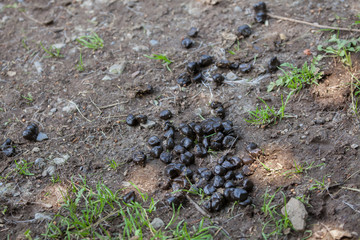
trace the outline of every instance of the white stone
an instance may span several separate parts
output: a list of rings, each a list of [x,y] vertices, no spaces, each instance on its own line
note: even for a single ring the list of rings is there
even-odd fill
[[[68,104],[63,107],[62,110],[63,111],[68,113],[72,113],[76,111],[77,110],[76,105],[76,104],[72,102],[68,102]]]
[[[56,165],[63,165],[66,161],[66,159],[62,158],[54,158],[53,161]]]
[[[38,153],[40,150],[40,148],[38,147],[34,147],[32,150],[33,153]]]
[[[351,147],[352,149],[356,149],[360,146],[356,144],[352,144]]]
[[[36,141],[40,142],[46,140],[48,140],[50,138],[47,136],[48,135],[42,132],[40,132],[37,137],[36,140]]]
[[[297,199],[295,198],[291,198],[289,202],[286,205],[286,209],[287,215],[293,226],[296,231],[302,231],[305,229],[306,225],[306,219],[308,214],[303,203]],[[284,206],[281,210],[282,214],[285,215],[285,208]]]
[[[41,213],[36,213],[35,216],[35,220],[42,220],[40,221],[47,220],[51,220],[53,219],[49,216],[45,214]]]
[[[152,40],[154,39],[150,40],[150,42],[149,42],[151,46],[155,46],[159,45],[159,42],[156,40]]]
[[[66,47],[65,46],[67,45],[64,43],[58,43],[51,46],[54,48],[59,49]]]
[[[34,65],[39,75],[40,74],[41,74],[43,70],[42,65],[40,62],[36,61],[35,60]]]
[[[161,228],[165,225],[162,219],[158,218],[154,218],[152,222],[150,223],[155,230],[157,230]]]
[[[125,70],[126,64],[125,60],[124,62],[119,63],[112,65],[109,69],[109,73],[116,75],[118,75],[123,74],[121,73]]]
[[[138,46],[134,46],[132,49],[137,52],[144,51],[149,51],[149,48],[143,45],[136,45]]]
[[[56,168],[54,165],[52,165],[48,166],[42,173],[42,176],[45,177],[48,175],[51,176],[53,176],[55,172]]]
[[[229,81],[234,81],[238,79],[238,76],[235,74],[231,72],[229,72],[228,74],[227,72],[226,79]]]
[[[108,81],[113,79],[109,76],[107,75],[106,75],[101,79],[104,81]]]

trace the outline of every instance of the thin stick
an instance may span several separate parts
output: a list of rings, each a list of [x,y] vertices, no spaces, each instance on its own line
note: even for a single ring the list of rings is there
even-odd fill
[[[353,191],[360,192],[360,189],[353,188],[347,187],[340,187],[343,189],[352,190]]]
[[[90,100],[100,113],[101,115],[102,112],[99,107],[95,104],[91,97],[90,96]]]
[[[189,203],[192,203],[197,210],[203,215],[209,218],[210,218],[210,215],[205,212],[195,201],[190,198],[190,196],[186,195],[187,199],[191,202]]]
[[[104,109],[116,106],[122,104],[129,102],[127,101],[123,101],[125,102],[120,102],[108,105],[104,106],[100,106],[99,109]]]
[[[280,16],[275,15],[271,14],[266,14],[270,17],[276,19],[288,21],[298,23],[315,27],[319,28],[328,29],[337,30],[353,32],[360,32],[360,29],[352,29],[348,28],[334,27],[325,25],[321,25],[316,23],[312,23],[304,21],[294,19]]]
[[[68,101],[73,104],[74,104],[76,108],[82,117],[88,121],[88,122],[92,122],[92,121],[85,117],[80,110],[75,102],[71,101]]]

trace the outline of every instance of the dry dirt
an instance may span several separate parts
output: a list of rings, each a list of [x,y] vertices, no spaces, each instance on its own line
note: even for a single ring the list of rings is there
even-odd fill
[[[194,0],[176,1],[144,1],[78,0],[44,1],[0,1],[0,117],[0,130],[3,142],[8,137],[15,142],[17,155],[12,157],[1,156],[0,167],[2,179],[0,183],[0,239],[21,239],[26,229],[31,229],[33,237],[45,232],[46,222],[27,222],[38,212],[54,215],[61,205],[61,191],[69,187],[71,177],[86,176],[90,185],[102,180],[115,191],[130,181],[159,201],[159,215],[165,222],[170,219],[172,212],[163,202],[166,191],[159,189],[159,184],[164,178],[162,162],[150,158],[145,169],[128,161],[136,150],[149,151],[146,142],[150,136],[163,134],[159,112],[165,109],[172,110],[174,124],[178,126],[181,122],[200,121],[198,113],[207,118],[212,116],[208,104],[212,101],[221,101],[226,108],[226,119],[232,120],[240,138],[231,154],[245,157],[245,145],[250,142],[258,143],[264,153],[260,160],[272,170],[268,171],[257,162],[252,165],[253,174],[249,177],[256,185],[251,195],[254,205],[244,207],[237,206],[229,213],[230,205],[219,212],[211,214],[213,222],[224,229],[230,239],[260,239],[264,218],[261,208],[265,191],[273,193],[280,187],[287,198],[306,196],[309,200],[306,230],[312,231],[312,238],[332,239],[327,231],[338,229],[360,234],[359,153],[359,120],[351,113],[350,102],[349,75],[339,60],[331,58],[324,59],[320,65],[325,74],[319,85],[306,88],[291,98],[285,111],[292,117],[263,129],[244,122],[249,110],[255,109],[259,96],[272,105],[279,106],[281,92],[266,92],[267,85],[281,74],[280,70],[274,74],[266,73],[266,65],[271,57],[277,56],[282,63],[289,62],[300,66],[316,54],[318,45],[325,42],[331,34],[308,26],[269,18],[267,25],[254,23],[252,6],[258,1],[222,0],[215,6]],[[267,5],[270,13],[321,24],[347,27],[356,20],[360,9],[360,1],[280,0],[268,0]],[[235,69],[238,80],[228,81],[218,88],[211,84],[194,84],[182,89],[176,83],[177,76],[183,72],[187,62],[197,60],[204,53],[219,59],[227,58],[242,63],[255,63],[252,72],[245,74]],[[35,165],[29,169],[34,176],[25,176],[15,173],[15,160],[24,159],[31,162],[43,157],[47,168],[53,158],[71,156],[64,164],[56,166],[55,176],[59,176],[61,183],[53,184],[50,176],[43,176],[44,169]],[[80,53],[80,45],[74,39],[95,31],[104,41],[104,48],[96,51],[83,48],[82,53],[85,69],[82,73],[76,69]],[[240,49],[232,55],[225,51],[232,43],[232,37],[239,25],[250,24],[254,32],[249,38],[240,41]],[[22,138],[22,132],[30,122],[35,122],[50,139],[42,142],[29,142]],[[152,128],[126,126],[124,120],[129,113],[146,115],[157,124]],[[181,210],[181,217],[189,222],[197,222],[203,216],[188,202]],[[199,28],[199,36],[194,38],[195,46],[185,50],[180,43],[191,27]],[[289,178],[284,172],[295,169],[295,163],[306,166],[311,163],[324,165],[301,174],[296,174]],[[40,46],[40,41],[45,47],[60,43],[62,58],[45,58],[46,54]],[[146,58],[144,54],[164,54],[173,61],[170,72],[159,62]],[[301,239],[310,233],[292,231],[280,239]],[[316,180],[325,182],[326,190],[308,190]],[[155,89],[153,93],[140,96],[136,93],[149,84]],[[110,74],[110,69],[115,63],[126,67],[120,74]],[[200,166],[213,165],[217,157],[210,154]],[[115,160],[122,165],[115,171],[108,166],[109,159]],[[273,203],[282,204],[282,195],[278,194]],[[358,36],[350,33],[340,33],[343,38]],[[355,70],[358,69],[357,56],[353,55]],[[304,55],[304,49],[310,49],[312,55]],[[149,40],[156,40],[158,44],[152,46]],[[230,70],[217,70],[226,75]],[[23,98],[29,94],[33,96],[31,100]],[[281,41],[280,35],[287,37]]]

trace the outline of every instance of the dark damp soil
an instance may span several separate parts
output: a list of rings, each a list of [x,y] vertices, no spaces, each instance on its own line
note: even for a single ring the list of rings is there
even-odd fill
[[[266,24],[255,23],[252,6],[258,1],[222,0],[213,5],[197,0],[175,1],[113,1],[109,0],[57,1],[0,1],[0,120],[1,144],[8,138],[12,139],[16,152],[15,156],[0,155],[0,231],[1,239],[23,239],[25,230],[30,229],[33,237],[45,232],[47,221],[31,221],[37,212],[52,216],[60,209],[62,193],[68,188],[72,177],[85,176],[92,185],[102,180],[113,190],[124,188],[129,181],[160,202],[156,215],[166,221],[170,220],[172,212],[166,205],[166,195],[172,191],[160,188],[166,178],[164,171],[166,165],[158,159],[151,158],[147,140],[152,136],[162,137],[164,120],[160,118],[160,111],[171,110],[173,125],[178,127],[181,123],[202,122],[198,114],[207,119],[225,111],[225,120],[231,120],[238,140],[228,152],[231,156],[248,157],[245,147],[252,141],[262,149],[262,155],[246,169],[247,177],[255,184],[250,196],[253,204],[245,207],[229,204],[221,210],[210,214],[213,223],[221,227],[230,239],[260,239],[265,217],[261,209],[266,191],[272,194],[280,188],[288,200],[292,197],[305,197],[308,201],[306,207],[308,214],[306,232],[291,232],[278,239],[301,239],[312,232],[312,239],[332,239],[328,232],[332,230],[347,230],[356,239],[360,229],[359,158],[359,120],[351,111],[350,86],[351,76],[341,62],[334,58],[326,58],[318,65],[325,74],[318,84],[304,89],[291,98],[285,111],[290,116],[275,124],[264,127],[253,126],[245,122],[249,110],[254,110],[262,97],[269,105],[280,106],[283,90],[267,93],[267,85],[282,75],[280,71],[269,73],[266,69],[271,58],[276,57],[282,63],[288,62],[300,67],[318,53],[317,46],[327,41],[332,33],[321,31],[310,26],[269,18]],[[284,1],[270,0],[266,2],[269,13],[325,25],[348,27],[356,21],[360,6],[357,0],[341,1]],[[186,72],[187,63],[198,61],[204,54],[213,56],[216,61],[224,59],[240,64],[253,64],[251,69],[246,65],[223,68],[211,64],[193,84],[176,82],[179,75]],[[78,71],[81,45],[74,39],[92,32],[96,33],[104,40],[104,47],[98,50],[81,48],[84,71]],[[41,142],[29,141],[22,137],[23,132],[30,123],[38,124],[40,132],[46,133],[49,139]],[[195,224],[204,216],[190,203],[185,203],[180,212],[180,218]],[[223,150],[203,158],[194,158],[197,167],[214,167]],[[28,170],[35,175],[27,176],[17,174],[15,161],[23,159],[34,165]],[[130,126],[125,123],[128,114],[148,116],[145,124]],[[251,25],[252,34],[233,45],[238,33],[237,28],[245,24]],[[163,54],[173,61],[170,71],[159,61],[146,58],[145,55]],[[144,166],[132,163],[132,155],[140,150],[148,156]],[[61,58],[51,57],[41,48],[40,43],[48,49],[52,44],[60,48]],[[307,166],[320,166],[299,174],[287,175],[299,165]],[[216,83],[206,82],[216,72],[225,77]],[[222,102],[223,110],[210,109],[209,103],[215,101]],[[359,70],[359,56],[353,54],[354,73]],[[122,166],[115,171],[109,167],[109,160],[114,160]],[[188,37],[193,43],[189,48],[182,47],[182,41]],[[274,200],[274,204],[283,204],[283,197],[279,192]],[[325,188],[311,189],[316,181],[323,182]],[[192,26],[199,31],[194,37],[187,36]],[[347,38],[358,36],[350,33],[341,33],[340,37]],[[51,175],[58,176],[61,182],[53,184]],[[197,72],[197,66],[191,65],[188,74]],[[236,74],[237,79],[232,79],[230,73]]]

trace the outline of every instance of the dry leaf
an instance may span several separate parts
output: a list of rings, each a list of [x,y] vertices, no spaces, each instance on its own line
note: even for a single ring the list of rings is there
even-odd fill
[[[339,230],[332,230],[331,229],[330,234],[335,240],[339,240],[343,238],[344,237],[350,238],[352,237],[351,233],[347,232],[349,231]]]

